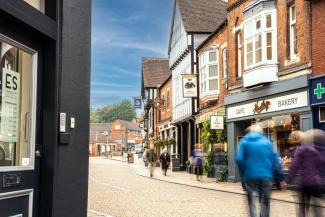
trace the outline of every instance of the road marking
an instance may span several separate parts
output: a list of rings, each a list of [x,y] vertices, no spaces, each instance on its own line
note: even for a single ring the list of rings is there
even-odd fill
[[[112,216],[107,214],[101,213],[97,211],[89,209],[88,208],[88,212],[98,215],[106,217],[114,217]]]
[[[90,175],[89,174],[89,178],[93,180],[95,182],[102,185],[107,186],[111,188],[116,189],[123,192],[127,192],[129,191],[125,188],[109,184],[109,183],[102,182],[99,180],[95,178]]]

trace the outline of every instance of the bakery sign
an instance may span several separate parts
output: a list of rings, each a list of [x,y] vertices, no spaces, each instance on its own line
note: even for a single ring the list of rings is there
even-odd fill
[[[308,106],[308,94],[306,90],[301,92],[295,93],[283,96],[276,97],[257,101],[237,106],[227,107],[227,119],[232,119],[261,114],[280,111]]]

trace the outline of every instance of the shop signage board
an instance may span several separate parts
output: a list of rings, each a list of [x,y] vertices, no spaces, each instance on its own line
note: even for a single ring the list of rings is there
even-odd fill
[[[197,84],[197,74],[181,74],[182,78],[183,96],[185,98],[196,98],[198,97]]]
[[[1,95],[2,99],[1,110],[1,119],[0,132],[2,137],[0,141],[7,142],[17,142],[17,137],[20,107],[20,74],[14,71],[8,69],[2,68],[2,87],[1,91],[2,91]]]
[[[320,78],[315,78],[310,80],[309,88],[310,98],[310,105],[318,105],[325,104],[325,77],[318,77]]]
[[[261,114],[280,111],[297,108],[308,106],[308,94],[306,90],[301,92],[295,93],[287,95],[261,100],[254,102],[237,106],[227,108],[227,118],[232,119]]]
[[[210,116],[210,129],[215,130],[223,130],[224,128],[224,116],[217,116],[214,115]]]
[[[140,97],[133,97],[133,107],[136,109],[141,109],[142,107],[142,98]]]
[[[225,113],[225,107],[221,107],[221,108],[214,109],[214,110],[203,113],[196,116],[196,122],[197,124],[202,123],[206,121],[209,121],[211,116],[215,115],[220,116],[225,116],[226,114],[225,115],[226,111]]]

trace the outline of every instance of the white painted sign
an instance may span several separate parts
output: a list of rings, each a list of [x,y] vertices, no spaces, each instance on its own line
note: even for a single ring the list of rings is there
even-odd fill
[[[283,96],[276,97],[268,99],[260,100],[255,102],[227,108],[227,119],[231,119],[249,116],[260,114],[280,111],[297,108],[308,106],[308,96],[307,91],[302,91],[304,92],[300,92],[287,95]]]
[[[183,90],[183,97],[186,98],[196,98],[198,96],[197,83],[197,74],[182,74]]]
[[[6,142],[17,142],[17,138],[18,138],[17,134],[18,130],[20,103],[20,74],[14,71],[8,69],[2,68],[2,85],[1,94],[2,98],[1,109],[1,126],[0,124],[1,141]]]
[[[224,116],[216,116],[212,115],[214,116],[210,116],[210,129],[217,130],[223,130],[224,128]]]

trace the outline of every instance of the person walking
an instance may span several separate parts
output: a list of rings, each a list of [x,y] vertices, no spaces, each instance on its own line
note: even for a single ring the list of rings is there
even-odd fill
[[[287,183],[291,182],[297,174],[300,174],[299,184],[299,207],[297,216],[302,217],[307,217],[310,208],[313,212],[315,217],[322,217],[322,207],[320,207],[320,201],[322,197],[322,190],[324,186],[324,182],[323,171],[325,167],[325,158],[321,151],[321,142],[323,142],[323,138],[322,133],[317,130],[306,132],[303,141],[303,145],[299,147],[297,151],[293,161],[289,169],[289,173],[286,179]],[[314,205],[309,205],[312,203]]]
[[[163,174],[166,176],[167,175],[167,171],[169,167],[171,159],[170,160],[170,156],[166,148],[162,151],[164,152],[160,155],[160,160]]]
[[[147,150],[146,159],[148,163],[149,173],[150,178],[151,177],[153,177],[154,167],[156,166],[157,160],[158,160],[157,155],[154,149],[154,146],[152,145],[150,145],[150,147],[148,151]]]
[[[202,151],[200,146],[198,145],[196,145],[195,148],[192,153],[192,159],[194,166],[194,170],[196,175],[197,181],[203,180],[202,179],[203,171],[203,162],[204,156],[203,151]]]
[[[227,155],[224,150],[224,144],[220,143],[217,143],[214,148],[214,160],[213,158],[215,169],[215,176],[217,184],[220,181],[224,181],[227,175]]]
[[[257,125],[252,125],[250,128],[250,132],[244,136],[244,137],[240,142],[236,158],[236,161],[243,177],[242,177],[245,182],[246,188],[249,213],[251,217],[270,217],[270,199],[273,179],[275,173],[280,178],[283,189],[286,189],[282,167],[279,160],[278,154],[274,151],[272,142],[264,135],[261,127]],[[254,193],[259,194],[260,209],[260,213],[257,213],[256,206],[255,207],[256,201],[254,198]]]

